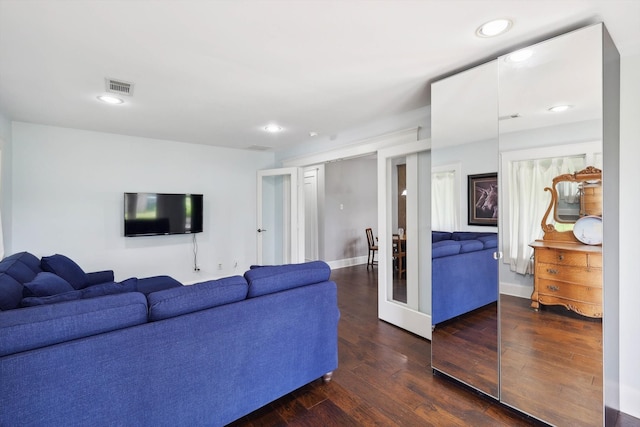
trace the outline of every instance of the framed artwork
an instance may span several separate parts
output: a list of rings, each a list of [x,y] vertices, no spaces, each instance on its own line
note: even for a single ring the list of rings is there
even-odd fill
[[[497,173],[485,173],[487,174],[468,175],[468,225],[493,226],[497,226],[498,212],[498,188]]]

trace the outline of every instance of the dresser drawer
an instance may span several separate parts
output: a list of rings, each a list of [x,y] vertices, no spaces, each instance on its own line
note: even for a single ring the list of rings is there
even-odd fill
[[[546,279],[556,281],[564,281],[581,285],[589,286],[602,287],[602,270],[594,268],[589,269],[584,267],[577,267],[565,265],[551,264],[536,262],[536,266],[535,273],[538,279]]]
[[[534,252],[538,262],[561,265],[584,267],[601,268],[602,266],[602,257],[601,253],[593,253],[570,251],[566,251],[559,249],[538,249]]]
[[[570,283],[543,279],[539,279],[538,286],[539,299],[543,304],[545,301],[545,295],[556,297],[598,305],[602,305],[602,288],[595,286],[586,286]]]

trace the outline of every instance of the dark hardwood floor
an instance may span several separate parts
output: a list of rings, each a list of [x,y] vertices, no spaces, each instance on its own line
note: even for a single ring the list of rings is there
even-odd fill
[[[339,327],[339,365],[331,382],[326,384],[317,380],[234,422],[231,426],[482,426],[519,426],[538,425],[534,420],[525,418],[500,404],[440,375],[433,375],[430,363],[430,342],[377,319],[377,268],[367,270],[365,265],[333,270],[332,279],[338,284],[338,297],[341,316]],[[637,426],[635,417],[622,416],[617,425],[622,427]]]

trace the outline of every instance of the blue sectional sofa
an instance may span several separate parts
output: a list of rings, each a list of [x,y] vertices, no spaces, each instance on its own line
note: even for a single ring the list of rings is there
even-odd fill
[[[497,301],[498,293],[498,264],[493,255],[497,250],[497,234],[480,232],[444,232],[432,231],[432,322],[433,326],[486,305]]]
[[[0,264],[0,426],[43,426],[223,426],[312,381],[324,376],[337,368],[337,327],[339,318],[336,284],[330,281],[330,268],[322,262],[253,268],[242,275],[185,286],[166,276],[114,283],[112,272],[86,273],[73,266],[73,276],[67,271],[57,271],[73,290],[51,276],[53,267],[25,252],[5,258]],[[52,286],[70,296],[52,301],[50,296],[33,296]],[[104,289],[87,291],[96,286]],[[23,295],[18,298],[19,286]]]

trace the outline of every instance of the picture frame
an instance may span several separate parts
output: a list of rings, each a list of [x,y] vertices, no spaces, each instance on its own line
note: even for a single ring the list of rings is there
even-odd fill
[[[491,226],[497,226],[498,216],[498,174],[495,172],[482,174],[468,175],[468,225]]]

